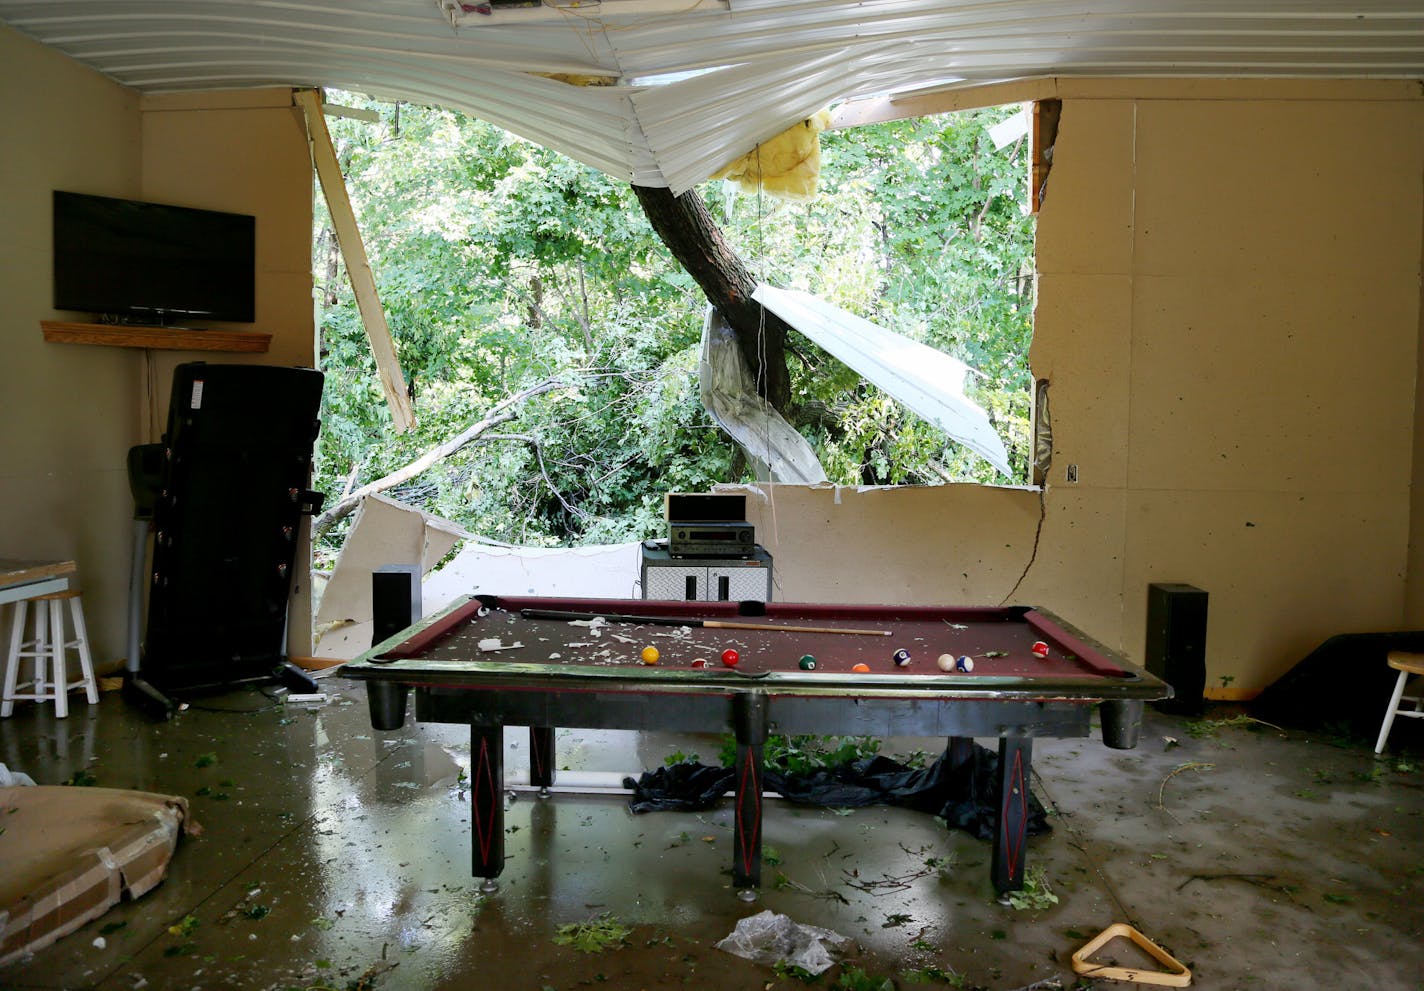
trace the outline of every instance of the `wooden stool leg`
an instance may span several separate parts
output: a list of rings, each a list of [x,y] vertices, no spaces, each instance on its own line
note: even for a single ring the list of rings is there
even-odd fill
[[[92,659],[87,636],[87,628],[84,617],[81,598],[77,595],[70,600],[72,622],[75,638],[73,642],[78,653],[82,676],[82,684],[85,690],[87,702],[92,705],[99,701],[97,683],[93,668]]]
[[[22,660],[19,655],[26,616],[27,603],[22,600],[15,603],[11,611],[12,625],[9,647],[6,657],[6,664],[4,678],[3,694],[0,698],[0,718],[8,717],[12,715],[19,670]]]
[[[1382,753],[1384,749],[1409,676],[1409,671],[1400,670],[1384,719],[1375,750],[1376,755]]]
[[[48,640],[49,654],[52,663],[51,672],[52,679],[51,684],[55,706],[55,714],[57,718],[66,718],[68,714],[68,680],[66,666],[66,644],[65,640],[62,601],[55,599],[48,602],[49,623]],[[43,650],[43,646],[37,646],[37,650]]]

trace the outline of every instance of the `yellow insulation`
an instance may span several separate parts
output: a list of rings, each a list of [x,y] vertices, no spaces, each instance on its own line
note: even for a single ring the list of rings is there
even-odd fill
[[[815,196],[820,169],[819,133],[828,127],[831,119],[829,110],[823,110],[763,143],[718,171],[711,178],[735,182],[743,192],[753,193],[758,191],[787,200],[806,200]]]
[[[612,86],[617,84],[617,78],[612,76],[538,72],[531,74],[576,86]]]

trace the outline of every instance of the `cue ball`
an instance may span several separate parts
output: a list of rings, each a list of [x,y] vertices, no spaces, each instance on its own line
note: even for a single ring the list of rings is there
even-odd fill
[[[956,669],[956,660],[953,655],[946,653],[938,656],[937,665],[941,671],[951,672]]]
[[[868,665],[864,663],[857,663],[852,667],[852,671],[856,673],[867,673],[871,670]]]
[[[1042,641],[1036,641],[1032,646],[1032,652],[1037,656],[1042,658],[1047,656],[1049,651],[1049,647],[1047,643]]]
[[[911,661],[911,656],[908,650],[902,648],[895,651],[892,658],[897,667],[903,667],[908,665]]]
[[[735,667],[739,661],[739,655],[737,651],[729,648],[722,653],[721,658],[723,664],[728,667]]]
[[[971,672],[974,667],[974,660],[969,656],[965,655],[958,658],[956,664],[956,670],[962,672]]]
[[[801,656],[798,667],[802,670],[815,670],[817,666],[815,658],[809,654]]]
[[[653,665],[657,663],[660,655],[656,647],[650,645],[643,648],[640,655],[643,663],[649,665]]]

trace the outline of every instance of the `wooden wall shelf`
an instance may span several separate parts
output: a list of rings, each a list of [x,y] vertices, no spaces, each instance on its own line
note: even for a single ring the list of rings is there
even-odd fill
[[[269,349],[272,335],[253,332],[217,330],[195,330],[157,327],[40,321],[45,340],[52,342],[153,349],[266,353]]]

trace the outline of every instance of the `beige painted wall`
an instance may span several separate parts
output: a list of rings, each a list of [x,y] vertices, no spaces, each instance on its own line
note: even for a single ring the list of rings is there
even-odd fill
[[[1034,81],[1032,94],[1066,101],[1039,238],[1040,285],[1033,370],[1052,381],[1056,459],[1046,492],[964,486],[867,492],[778,488],[753,513],[777,562],[777,594],[784,599],[1041,603],[1140,660],[1147,582],[1191,581],[1212,593],[1208,680],[1247,690],[1264,687],[1318,641],[1337,632],[1424,626],[1424,550],[1409,535],[1422,476],[1420,243],[1424,243],[1424,100],[1416,83]],[[130,509],[122,457],[160,428],[171,366],[196,355],[43,344],[37,325],[49,310],[49,190],[57,187],[252,212],[259,216],[259,327],[276,335],[268,362],[309,365],[314,354],[308,266],[311,180],[301,125],[284,94],[268,92],[138,100],[129,92],[0,26],[0,92],[14,93],[12,133],[27,135],[1,155],[0,330],[11,344],[0,385],[12,429],[0,437],[0,554],[80,559],[100,659],[112,664],[122,652]],[[1069,462],[1081,472],[1076,486],[1063,480]]]
[[[247,360],[310,365],[314,359],[310,272],[311,175],[304,133],[287,94],[236,94],[224,111],[180,111],[167,103],[147,107],[135,93],[0,25],[0,93],[10,95],[10,135],[0,160],[0,333],[8,345],[0,371],[0,395],[7,425],[0,443],[0,557],[75,558],[79,563],[96,663],[105,670],[119,666],[125,654],[131,508],[125,465],[127,449],[161,434],[172,365],[185,360],[244,360],[234,356],[44,343],[38,321],[86,317],[51,309],[51,190],[60,189],[255,213],[258,217],[258,323],[244,327],[274,333],[272,353]]]
[[[1147,584],[1156,581],[1189,582],[1209,591],[1208,682],[1223,696],[1261,689],[1330,634],[1420,626],[1424,613],[1406,609],[1419,362],[1424,103],[1418,87],[1395,83],[1157,83],[1059,82],[1064,111],[1038,234],[1039,296],[1031,367],[1050,382],[1056,448],[1036,557],[1012,601],[1042,604],[1141,661]],[[922,602],[1001,602],[1032,557],[1039,498],[1029,491],[947,487],[888,491],[778,489],[757,511],[759,533],[775,558],[782,598]],[[1064,480],[1069,463],[1078,465],[1079,483]]]

